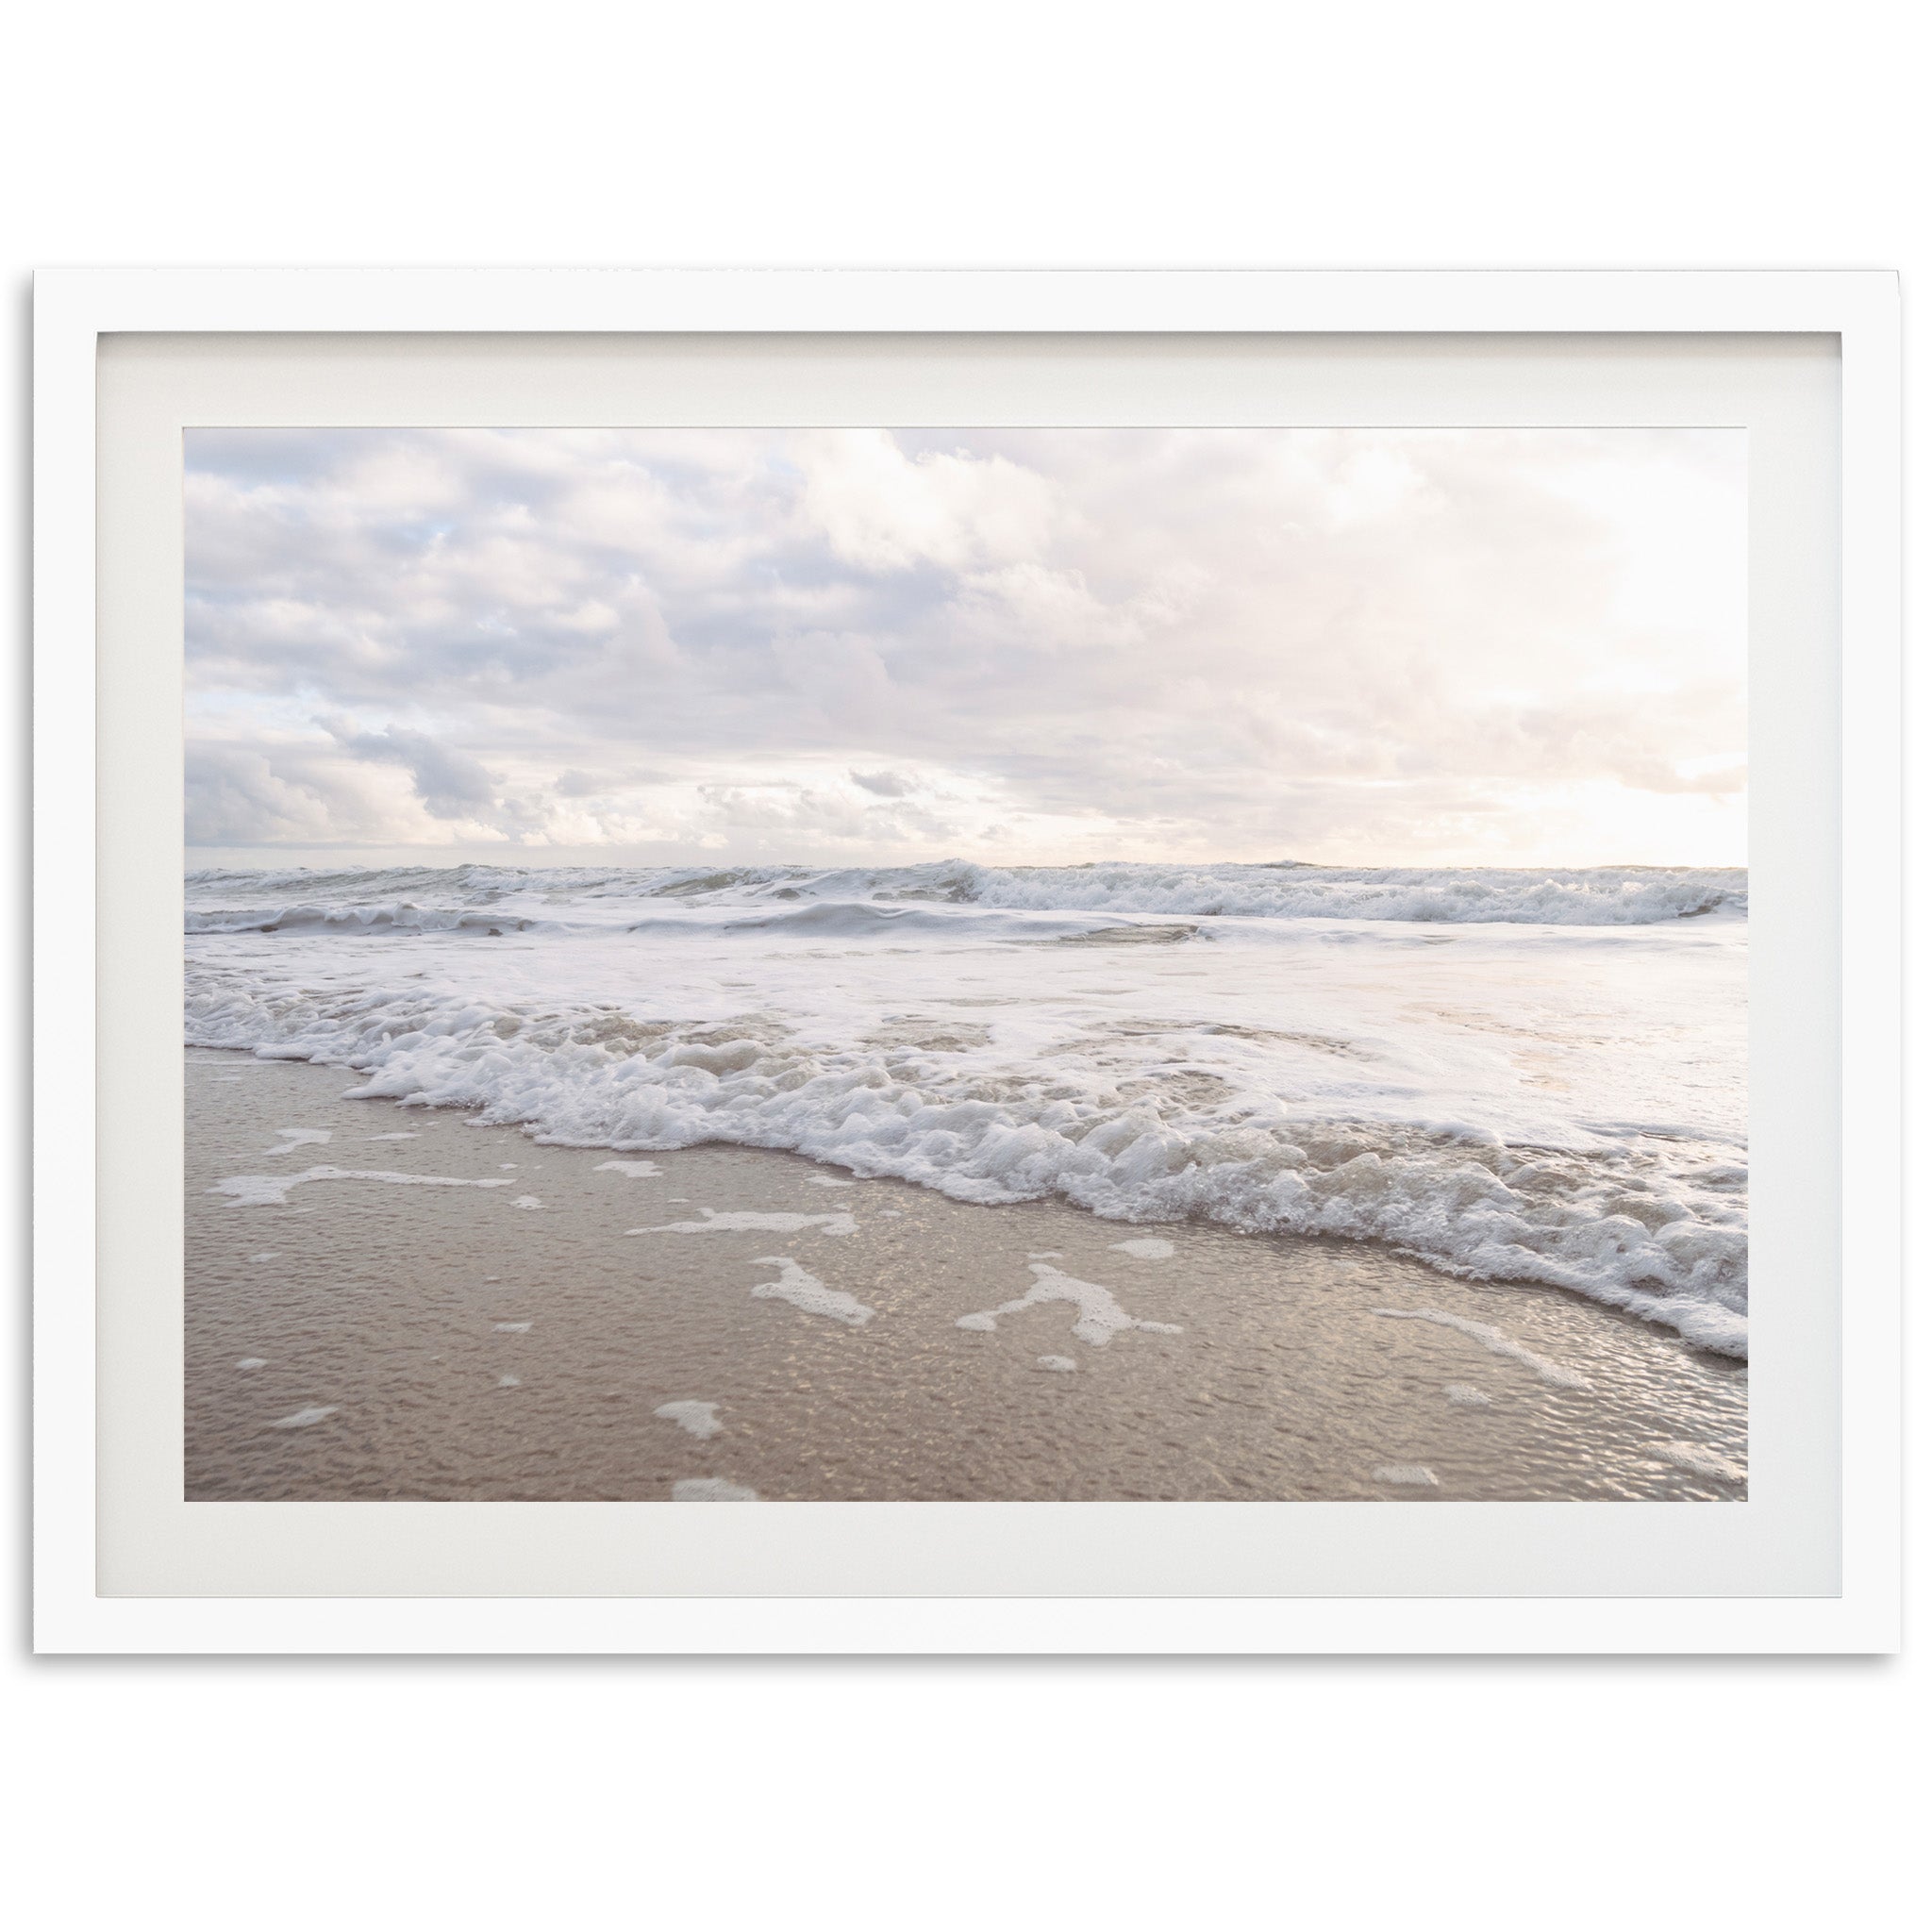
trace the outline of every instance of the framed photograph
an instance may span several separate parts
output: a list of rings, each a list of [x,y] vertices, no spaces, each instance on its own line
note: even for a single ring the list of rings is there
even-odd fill
[[[37,291],[38,988],[37,1642],[71,1651],[1872,1651],[1897,1641],[1899,1247],[1898,337],[1889,275],[248,273],[52,273]]]

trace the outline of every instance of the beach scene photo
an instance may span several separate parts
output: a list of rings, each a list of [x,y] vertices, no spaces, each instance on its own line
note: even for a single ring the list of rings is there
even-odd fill
[[[1735,1502],[1748,1497],[1745,439],[1722,428],[206,428],[186,433],[185,1494],[190,1500]]]

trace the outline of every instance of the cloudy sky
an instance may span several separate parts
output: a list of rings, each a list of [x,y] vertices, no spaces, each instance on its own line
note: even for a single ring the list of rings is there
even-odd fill
[[[1295,858],[1346,864],[1742,863],[1744,855],[1744,437],[1723,430],[250,430],[190,431],[187,449],[188,838],[192,863],[632,862]]]

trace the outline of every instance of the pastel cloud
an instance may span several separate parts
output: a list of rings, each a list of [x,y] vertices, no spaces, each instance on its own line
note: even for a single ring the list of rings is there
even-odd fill
[[[202,854],[385,861],[394,855],[690,859],[1289,858],[1346,862],[1720,862],[1743,858],[1743,438],[1728,431],[732,430],[200,430],[189,433],[189,842]]]

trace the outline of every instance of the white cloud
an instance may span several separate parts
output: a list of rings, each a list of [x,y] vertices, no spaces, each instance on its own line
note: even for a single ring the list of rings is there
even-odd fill
[[[430,847],[830,860],[974,854],[1025,859],[1292,857],[1345,862],[1721,861],[1743,857],[1743,438],[1728,431],[937,430],[932,431],[193,431],[189,438],[190,842],[202,848],[298,847],[320,856]]]
[[[1051,539],[1061,513],[1057,491],[1048,476],[998,456],[935,448],[909,453],[893,434],[880,429],[798,433],[791,441],[803,483],[798,505],[803,515],[822,528],[835,556],[866,570],[891,572],[930,563],[954,572],[1032,558]]]

